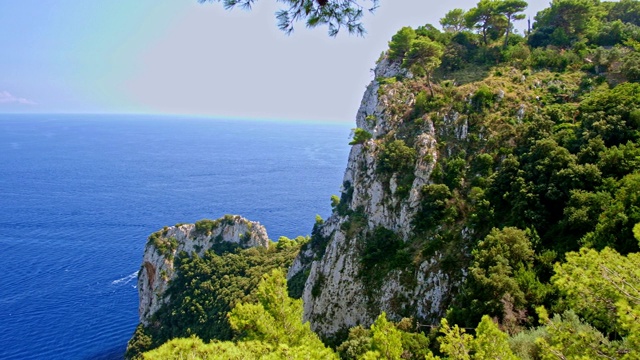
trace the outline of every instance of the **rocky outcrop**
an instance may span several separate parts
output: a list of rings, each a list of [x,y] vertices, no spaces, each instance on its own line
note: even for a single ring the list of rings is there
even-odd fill
[[[252,222],[239,216],[228,215],[217,220],[204,220],[191,224],[183,224],[165,228],[155,233],[150,236],[145,248],[142,265],[138,276],[139,310],[140,323],[147,326],[152,316],[169,298],[164,294],[170,282],[175,276],[174,259],[182,253],[203,255],[207,250],[219,248],[242,247],[268,247],[270,243],[265,228],[257,222]]]
[[[314,330],[327,338],[359,323],[368,327],[383,310],[393,320],[409,315],[427,321],[442,317],[451,297],[452,289],[457,285],[456,280],[440,269],[440,256],[437,252],[403,269],[395,269],[384,274],[375,287],[363,279],[368,276],[362,264],[362,254],[366,237],[379,227],[391,230],[407,243],[413,234],[413,219],[420,210],[423,186],[431,183],[430,178],[438,159],[437,135],[432,120],[425,117],[415,124],[411,145],[416,152],[413,179],[408,192],[399,193],[396,175],[381,174],[378,170],[380,139],[389,135],[394,136],[398,129],[405,127],[405,114],[413,107],[415,100],[411,91],[391,81],[381,85],[384,78],[411,76],[397,64],[384,57],[375,68],[375,78],[366,89],[356,120],[357,126],[372,134],[372,139],[352,147],[344,177],[341,203],[328,220],[316,230],[313,241],[301,251],[289,272],[289,278],[302,273],[308,274],[303,293],[305,320],[309,320]],[[460,120],[459,129],[455,129],[461,137],[467,137],[467,124]],[[320,249],[313,242],[327,244]]]

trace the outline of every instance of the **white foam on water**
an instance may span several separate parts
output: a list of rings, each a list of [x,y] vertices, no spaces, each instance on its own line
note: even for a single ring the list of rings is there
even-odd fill
[[[129,275],[116,280],[112,281],[111,285],[127,284],[133,280],[137,278],[138,272],[139,271],[136,271]]]

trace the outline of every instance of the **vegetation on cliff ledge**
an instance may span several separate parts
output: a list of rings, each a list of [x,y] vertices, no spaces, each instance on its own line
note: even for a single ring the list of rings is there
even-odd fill
[[[277,244],[268,248],[257,247],[245,249],[236,248],[227,252],[217,252],[213,249],[206,252],[203,257],[193,254],[182,253],[176,259],[176,277],[171,281],[166,294],[170,299],[152,317],[149,326],[139,325],[128,345],[127,358],[135,358],[143,352],[157,347],[172,338],[194,336],[207,341],[214,339],[227,340],[232,339],[232,331],[227,314],[237,303],[253,299],[252,291],[257,287],[262,275],[276,269],[287,269],[297,254],[301,245],[306,242],[308,238],[300,237],[296,239],[281,238]]]
[[[404,246],[385,246],[385,259],[405,258],[409,260],[391,267],[376,266],[376,270],[415,272],[424,261],[436,256],[441,269],[461,283],[449,307],[448,321],[474,328],[484,315],[489,315],[511,334],[536,325],[540,318],[535,308],[543,305],[560,314],[569,308],[561,290],[553,284],[554,264],[563,264],[571,253],[587,247],[595,250],[612,249],[624,255],[640,251],[631,228],[640,221],[640,95],[639,77],[640,5],[637,1],[612,2],[557,0],[536,16],[536,22],[527,37],[509,31],[510,17],[522,10],[506,13],[509,6],[519,1],[482,1],[471,10],[452,9],[442,20],[445,32],[429,25],[415,29],[404,27],[393,37],[385,58],[410,71],[390,79],[379,79],[378,98],[387,105],[380,119],[369,115],[366,120],[371,127],[383,122],[389,130],[372,139],[378,170],[397,186],[386,186],[387,196],[405,201],[413,182],[416,163],[433,159],[417,159],[419,135],[430,132],[437,142],[434,169],[427,185],[422,186],[420,210],[415,215],[408,240]],[[378,229],[361,237],[363,265],[367,269],[375,252],[371,250],[371,242],[396,244],[395,233],[382,238]],[[368,285],[385,277],[378,271],[363,271],[363,276],[372,278]],[[418,52],[428,41],[444,51]],[[620,336],[616,329],[606,332]]]

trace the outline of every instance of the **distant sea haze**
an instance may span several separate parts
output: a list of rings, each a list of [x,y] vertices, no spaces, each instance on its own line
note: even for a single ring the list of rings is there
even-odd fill
[[[271,239],[310,234],[316,213],[326,218],[330,212],[330,196],[339,192],[347,160],[350,123],[312,123],[277,121],[228,120],[159,116],[57,115],[0,115],[0,244],[2,250],[0,298],[0,359],[121,359],[138,320],[137,275],[147,235],[167,225],[236,213],[265,225]]]

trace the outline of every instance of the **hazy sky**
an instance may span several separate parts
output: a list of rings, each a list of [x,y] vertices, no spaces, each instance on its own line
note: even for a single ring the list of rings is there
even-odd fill
[[[226,12],[219,3],[200,4],[194,0],[0,0],[0,112],[115,113],[154,113],[208,115],[220,117],[353,121],[365,87],[372,79],[371,69],[393,34],[402,26],[417,26],[431,23],[438,26],[438,20],[449,10],[456,7],[468,9],[478,1],[383,0],[375,14],[366,14],[365,23],[368,34],[363,38],[342,33],[336,38],[328,37],[325,27],[307,30],[301,22],[290,37],[278,30],[274,13],[281,5],[272,0],[257,0],[254,9],[249,12],[238,9]],[[548,1],[529,1],[529,15],[548,5]]]

